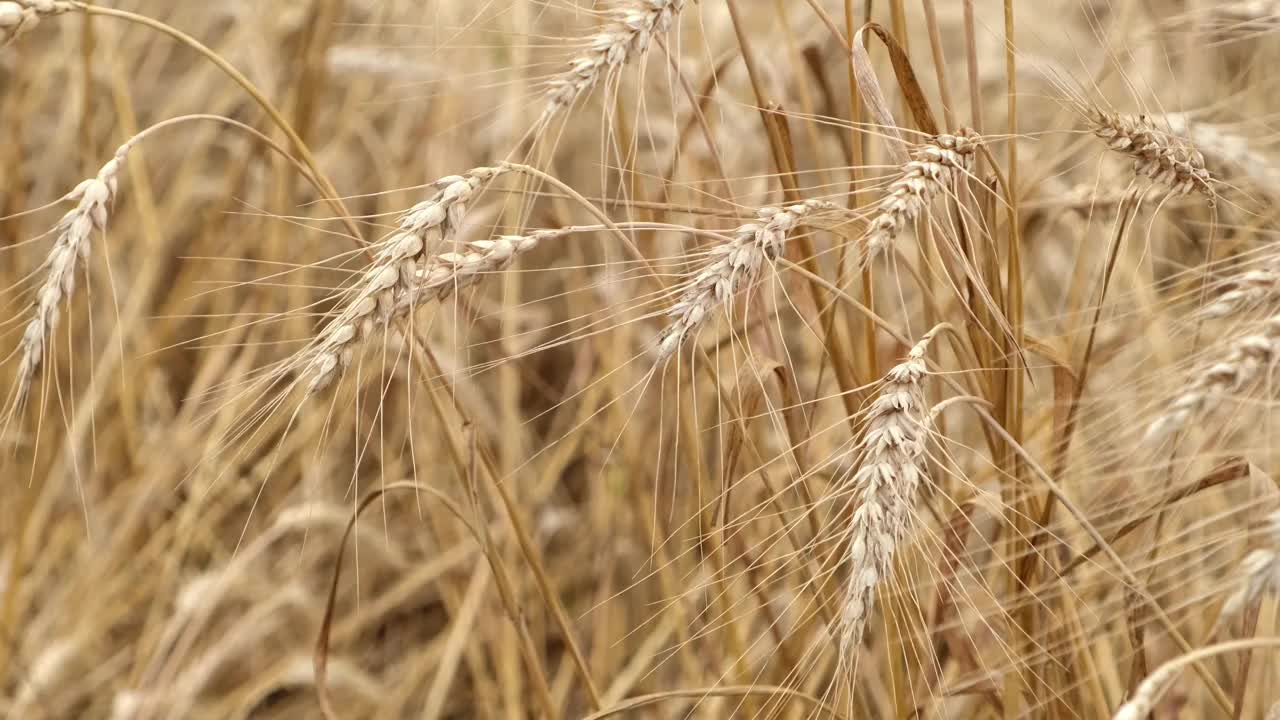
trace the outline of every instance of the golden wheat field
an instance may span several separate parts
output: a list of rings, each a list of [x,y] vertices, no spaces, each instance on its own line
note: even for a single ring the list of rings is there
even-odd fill
[[[0,717],[146,719],[1001,719],[1280,719],[1280,135],[1280,1],[1178,0],[0,0]]]

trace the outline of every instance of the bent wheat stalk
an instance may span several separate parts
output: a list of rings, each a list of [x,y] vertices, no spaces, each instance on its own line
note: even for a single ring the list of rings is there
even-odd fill
[[[1118,708],[1113,716],[1113,720],[1145,720],[1154,710],[1156,705],[1183,669],[1209,658],[1231,652],[1249,651],[1262,648],[1274,648],[1280,645],[1280,637],[1260,637],[1220,643],[1200,648],[1175,658],[1163,664],[1145,678],[1128,701]]]
[[[901,233],[908,222],[914,221],[929,205],[933,198],[953,187],[972,171],[978,136],[974,131],[966,128],[954,134],[941,134],[915,147],[911,153],[911,160],[904,164],[884,195],[877,203],[870,223],[863,237],[864,265],[888,248]]]
[[[922,382],[928,372],[924,358],[929,344],[941,328],[934,328],[910,350],[905,360],[890,370],[883,379],[879,395],[866,412],[866,432],[854,450],[863,460],[851,479],[852,490],[858,503],[849,528],[848,562],[849,572],[841,625],[841,657],[847,660],[855,655],[874,605],[876,588],[892,571],[892,560],[897,547],[906,537],[911,526],[917,492],[924,474],[925,436],[928,413]]]
[[[666,360],[709,319],[717,306],[727,304],[741,291],[755,283],[764,267],[782,255],[789,236],[805,216],[816,211],[841,210],[839,206],[823,201],[806,201],[781,208],[769,207],[758,210],[758,221],[742,225],[735,230],[730,241],[713,247],[708,253],[711,260],[688,281],[680,299],[667,312],[670,323],[659,335],[657,346],[658,363]]]

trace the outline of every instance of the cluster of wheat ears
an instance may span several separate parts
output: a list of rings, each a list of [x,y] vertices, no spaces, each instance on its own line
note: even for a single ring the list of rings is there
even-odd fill
[[[215,718],[1280,718],[1280,419],[1275,418],[1280,347],[1280,157],[1269,149],[1280,48],[1280,3],[1263,0],[549,0],[302,0],[214,3],[0,0],[0,271],[4,276],[7,393],[0,421],[0,713],[6,717]]]

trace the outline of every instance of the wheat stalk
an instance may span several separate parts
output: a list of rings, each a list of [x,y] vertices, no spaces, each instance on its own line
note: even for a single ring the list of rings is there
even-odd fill
[[[686,283],[681,297],[667,312],[669,323],[659,335],[657,346],[658,362],[668,358],[709,319],[717,306],[729,303],[740,291],[754,284],[764,266],[782,255],[789,236],[805,216],[815,211],[840,210],[839,206],[823,201],[806,201],[781,208],[769,207],[758,210],[756,222],[744,224],[737,228],[728,242],[714,246],[707,252],[711,259]]]
[[[1270,371],[1280,353],[1280,315],[1275,315],[1264,322],[1258,332],[1238,339],[1233,343],[1225,359],[1204,369],[1192,381],[1189,388],[1177,397],[1163,415],[1158,418],[1148,428],[1147,441],[1158,440],[1184,428],[1193,417],[1210,409],[1224,396],[1247,388],[1266,372]]]
[[[70,12],[75,9],[73,3],[60,0],[2,0],[0,4],[0,47],[5,46],[36,27],[41,18]]]
[[[923,337],[910,351],[905,360],[891,369],[884,377],[878,396],[866,412],[866,430],[855,451],[863,460],[850,481],[858,503],[849,528],[848,562],[849,570],[845,600],[841,620],[841,654],[850,658],[861,643],[867,621],[874,606],[876,588],[892,571],[892,561],[896,548],[906,537],[911,525],[916,495],[925,472],[923,464],[927,410],[922,381],[928,372],[924,359],[929,343],[939,330],[935,329]]]
[[[1113,720],[1143,720],[1151,715],[1160,699],[1184,669],[1189,666],[1197,665],[1210,658],[1232,652],[1244,652],[1265,648],[1274,648],[1280,644],[1280,637],[1255,637],[1224,642],[1191,650],[1164,663],[1142,680],[1128,701],[1119,707],[1113,716]],[[1268,718],[1273,713],[1268,711]]]
[[[1180,662],[1172,661],[1163,665],[1143,679],[1131,698],[1120,707],[1113,716],[1113,720],[1143,720],[1151,714],[1160,698],[1184,667]]]
[[[1199,192],[1209,198],[1211,203],[1216,200],[1212,176],[1206,168],[1203,155],[1189,139],[1160,129],[1145,115],[1123,115],[1106,112],[1094,106],[1088,114],[1091,132],[1107,143],[1109,149],[1133,158],[1135,173],[1167,187],[1178,197],[1194,191]]]
[[[900,234],[908,222],[914,221],[928,206],[934,197],[952,187],[972,172],[974,154],[978,145],[978,135],[972,130],[965,128],[954,134],[940,134],[912,149],[910,161],[904,164],[877,204],[871,221],[863,236],[864,264],[887,249]]]
[[[629,62],[632,58],[647,51],[654,35],[666,32],[683,8],[685,0],[631,0],[631,6],[617,8],[613,21],[603,30],[593,35],[586,52],[570,61],[568,69],[549,81],[546,93],[546,103],[539,124],[545,124],[560,112],[569,108],[580,98],[596,86],[605,75]]]
[[[19,345],[19,362],[15,380],[14,407],[26,400],[33,380],[46,354],[46,343],[59,321],[59,306],[75,293],[77,268],[86,264],[93,230],[105,231],[111,205],[117,193],[119,175],[128,153],[138,138],[119,147],[112,159],[105,164],[94,177],[81,182],[64,200],[77,201],[77,206],[63,216],[55,227],[57,237],[44,263],[48,270],[43,283],[37,293],[33,318],[28,322]]]

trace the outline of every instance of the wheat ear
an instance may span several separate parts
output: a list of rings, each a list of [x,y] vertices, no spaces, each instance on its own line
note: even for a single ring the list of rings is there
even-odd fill
[[[1116,114],[1093,107],[1089,113],[1090,130],[1105,142],[1110,150],[1129,156],[1134,160],[1134,173],[1169,188],[1174,195],[1181,196],[1195,191],[1207,196],[1212,204],[1216,199],[1212,176],[1206,168],[1203,155],[1189,139],[1161,129],[1148,117]]]
[[[570,61],[568,69],[549,81],[545,106],[539,124],[545,124],[562,111],[567,109],[599,83],[601,78],[647,50],[655,34],[665,33],[684,6],[686,0],[631,0],[630,5],[616,9],[613,20],[601,31],[592,36],[586,52]]]
[[[717,306],[729,303],[740,291],[754,284],[764,266],[782,255],[789,236],[807,214],[817,211],[839,211],[841,207],[825,201],[806,201],[781,208],[771,207],[759,209],[756,222],[743,224],[735,230],[729,242],[714,246],[709,251],[710,261],[685,283],[681,297],[667,312],[669,323],[660,334],[657,343],[658,362],[668,358],[709,319]]]
[[[863,237],[865,263],[886,250],[901,233],[908,222],[914,221],[929,205],[933,198],[952,187],[972,172],[974,155],[978,145],[978,135],[972,130],[965,128],[953,134],[940,134],[912,149],[910,161],[903,165],[883,196],[877,203],[870,223]]]
[[[460,251],[436,252],[455,237],[470,203],[487,183],[514,169],[505,166],[476,168],[463,175],[443,178],[434,184],[442,188],[434,197],[415,206],[402,216],[398,230],[380,244],[373,261],[347,295],[347,301],[304,353],[301,361],[309,378],[308,394],[326,387],[350,363],[357,345],[380,323],[384,327],[395,319],[405,316],[416,306],[429,299],[442,299],[455,289],[475,283],[486,274],[505,269],[518,255],[536,247],[540,241],[565,234],[566,230],[542,230],[519,236],[504,236],[465,244]]]
[[[19,361],[15,382],[14,404],[20,404],[27,397],[33,380],[46,354],[46,343],[59,321],[59,307],[75,293],[77,268],[86,265],[93,231],[106,231],[110,207],[117,193],[118,178],[128,153],[134,145],[132,141],[119,147],[113,158],[102,167],[95,177],[84,181],[63,199],[77,202],[77,206],[63,216],[56,226],[57,237],[44,263],[48,271],[35,299],[34,317],[28,322],[19,346]]]
[[[372,332],[375,326],[375,316],[385,325],[406,312],[411,304],[425,260],[448,241],[454,239],[464,219],[469,204],[484,187],[506,171],[499,167],[479,167],[461,175],[447,176],[432,183],[440,190],[429,199],[415,205],[401,216],[397,231],[380,243],[373,260],[356,283],[345,295],[346,299],[333,319],[323,328],[312,345],[304,352],[305,374],[309,376],[308,394],[326,387],[349,364],[357,344]]]
[[[1241,587],[1227,599],[1221,613],[1227,617],[1234,617],[1265,594],[1274,594],[1280,591],[1280,512],[1274,512],[1268,516],[1265,532],[1269,541],[1269,547],[1257,549],[1249,553],[1241,563],[1239,575]]]
[[[1164,119],[1173,134],[1188,139],[1208,158],[1218,164],[1234,167],[1258,183],[1260,187],[1272,192],[1280,191],[1280,170],[1268,158],[1252,149],[1247,138],[1218,125],[1195,121],[1187,113],[1169,113]]]
[[[917,492],[924,475],[925,435],[928,412],[922,383],[928,371],[924,359],[929,343],[939,330],[935,329],[922,338],[910,351],[905,360],[891,369],[883,379],[878,397],[866,411],[866,431],[855,449],[862,462],[851,479],[852,489],[858,503],[849,528],[848,560],[849,570],[845,601],[841,619],[841,657],[853,657],[862,640],[866,624],[874,606],[875,592],[880,582],[891,574],[894,551],[905,539],[911,527]]]
[[[1244,390],[1272,368],[1280,352],[1280,314],[1265,320],[1258,332],[1238,339],[1233,342],[1226,358],[1202,370],[1192,381],[1187,390],[1175,398],[1166,412],[1148,427],[1147,441],[1159,440],[1184,428],[1193,417],[1212,408],[1223,396]]]
[[[1224,285],[1224,290],[1213,301],[1202,308],[1199,314],[1208,319],[1218,319],[1228,317],[1269,303],[1280,297],[1280,258],[1270,258],[1261,267],[1247,271],[1229,279]]]
[[[42,18],[70,12],[75,9],[72,3],[59,0],[2,0],[0,4],[0,48],[8,44],[35,27]]]

